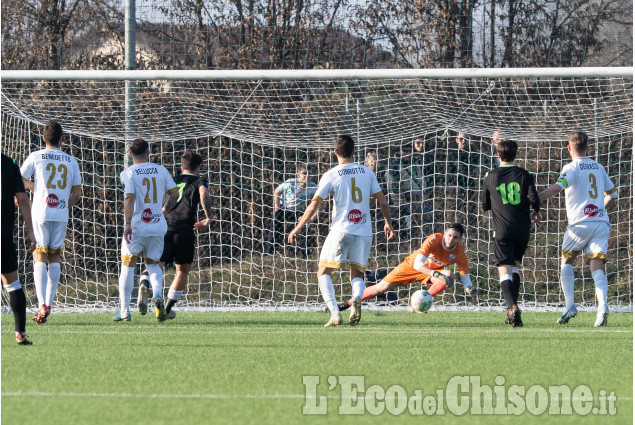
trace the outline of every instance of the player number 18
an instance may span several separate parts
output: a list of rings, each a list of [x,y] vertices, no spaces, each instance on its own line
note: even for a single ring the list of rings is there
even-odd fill
[[[503,204],[508,204],[515,205],[519,204],[521,200],[520,197],[520,185],[516,182],[507,183],[506,187],[504,182],[496,188],[501,195]]]

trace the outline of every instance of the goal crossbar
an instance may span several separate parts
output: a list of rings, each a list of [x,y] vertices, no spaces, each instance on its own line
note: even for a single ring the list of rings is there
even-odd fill
[[[316,69],[308,70],[22,70],[0,71],[0,79],[8,81],[51,80],[63,81],[78,80],[226,80],[316,80],[324,79],[339,80],[415,79],[517,78],[524,78],[627,77],[633,77],[634,67],[580,67],[578,68],[495,68],[445,69],[351,69],[329,70]]]

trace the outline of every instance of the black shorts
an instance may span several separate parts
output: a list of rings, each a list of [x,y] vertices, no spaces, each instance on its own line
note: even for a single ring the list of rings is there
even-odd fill
[[[162,255],[160,259],[161,262],[169,263],[173,262],[176,264],[189,264],[193,262],[195,243],[194,232],[191,230],[185,230],[183,231],[168,231],[164,237],[164,247]]]
[[[1,240],[1,263],[0,268],[2,274],[15,272],[18,268],[18,260],[17,249],[12,237],[3,237]]]
[[[514,266],[517,263],[521,263],[529,241],[529,234],[525,235],[520,235],[514,238],[507,238],[501,239],[497,238],[493,238],[495,258],[495,266],[506,265]]]

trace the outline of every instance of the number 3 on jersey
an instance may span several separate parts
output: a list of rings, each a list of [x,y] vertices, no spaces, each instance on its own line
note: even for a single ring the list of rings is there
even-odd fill
[[[507,187],[505,187],[505,183],[503,183],[496,188],[501,195],[503,204],[505,205],[508,204],[515,205],[519,204],[521,200],[520,197],[520,185],[516,182],[507,183]]]
[[[351,193],[353,202],[357,203],[361,203],[362,201],[362,192],[360,188],[355,186],[355,179],[354,177],[350,180],[352,180],[352,189]]]

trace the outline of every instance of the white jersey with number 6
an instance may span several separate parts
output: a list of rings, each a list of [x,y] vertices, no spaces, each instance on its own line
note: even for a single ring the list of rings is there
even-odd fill
[[[617,197],[616,189],[602,165],[587,157],[578,157],[564,167],[557,182],[565,191],[567,216],[569,225],[574,225],[582,222],[601,221],[608,223],[609,219],[604,206],[604,198],[605,194]]]
[[[34,181],[34,194],[32,212],[33,221],[41,223],[47,221],[68,222],[69,216],[68,201],[71,192],[81,188],[82,181],[79,166],[75,158],[59,149],[47,148],[31,153],[23,164],[20,170],[23,177]]]
[[[133,237],[161,236],[167,232],[167,223],[162,211],[163,200],[166,192],[174,193],[177,189],[174,181],[167,170],[162,165],[147,162],[133,165],[120,173],[120,178],[124,186],[124,194],[126,198],[135,197],[134,211],[131,224]]]
[[[314,199],[321,202],[332,195],[334,199],[334,205],[331,229],[350,234],[365,236],[372,236],[372,230],[370,214],[370,203],[371,199],[379,197],[382,193],[376,177],[371,168],[355,163],[346,163],[337,166],[325,173],[320,181]]]

